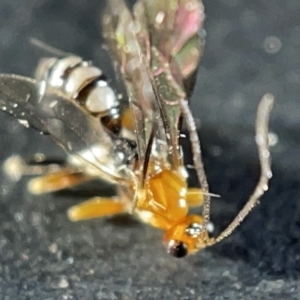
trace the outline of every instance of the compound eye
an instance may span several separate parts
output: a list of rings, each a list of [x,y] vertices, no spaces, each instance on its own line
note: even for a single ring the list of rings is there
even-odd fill
[[[180,241],[172,240],[168,242],[167,248],[167,252],[173,256],[177,258],[181,258],[186,256],[188,253],[188,248],[186,244]]]

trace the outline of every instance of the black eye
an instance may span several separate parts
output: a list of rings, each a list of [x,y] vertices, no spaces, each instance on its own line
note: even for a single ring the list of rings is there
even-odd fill
[[[186,244],[180,241],[171,240],[168,244],[167,249],[168,253],[177,258],[181,258],[186,256],[188,253],[188,248]]]

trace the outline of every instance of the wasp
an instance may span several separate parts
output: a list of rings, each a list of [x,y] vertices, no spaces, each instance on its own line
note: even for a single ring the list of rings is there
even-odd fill
[[[122,0],[109,0],[102,18],[103,34],[113,59],[117,66],[126,87],[128,105],[123,109],[120,100],[99,68],[75,55],[67,55],[62,58],[51,58],[42,60],[37,69],[35,79],[5,74],[0,75],[0,108],[13,115],[24,125],[32,127],[49,136],[68,153],[65,163],[51,162],[56,168],[48,168],[46,174],[31,180],[28,186],[32,194],[43,194],[74,186],[93,179],[105,180],[116,187],[116,196],[109,198],[98,196],[68,209],[68,216],[71,221],[76,221],[125,213],[132,213],[142,221],[164,231],[163,241],[168,253],[179,258],[219,242],[231,234],[250,212],[268,188],[268,182],[272,175],[270,167],[270,153],[268,147],[268,120],[274,97],[270,94],[264,95],[259,105],[256,124],[256,138],[261,168],[261,174],[257,186],[244,207],[224,231],[217,238],[209,235],[210,213],[210,192],[201,157],[200,143],[195,122],[188,104],[188,98],[193,88],[196,71],[204,46],[203,24],[204,20],[204,7],[200,0],[138,0],[131,11]],[[188,173],[183,161],[184,154],[179,142],[179,127],[184,120],[190,135],[194,168],[201,188],[187,187]],[[45,161],[36,159],[31,165],[13,156],[4,165],[8,173],[26,174],[30,168],[45,167]],[[202,207],[202,215],[190,214],[190,208]]]

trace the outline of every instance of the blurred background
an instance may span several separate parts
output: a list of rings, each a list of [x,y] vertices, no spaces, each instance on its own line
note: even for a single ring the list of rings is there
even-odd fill
[[[297,280],[300,273],[300,105],[300,2],[296,0],[213,0],[204,2],[206,15],[205,28],[207,34],[205,51],[201,60],[195,90],[190,102],[194,114],[198,121],[206,168],[212,192],[221,195],[221,199],[213,199],[212,217],[217,233],[225,227],[242,207],[251,193],[259,175],[257,152],[254,140],[254,128],[256,109],[262,95],[267,92],[274,93],[276,100],[270,123],[274,174],[269,191],[263,198],[260,204],[232,236],[220,244],[183,260],[175,260],[166,254],[161,241],[161,232],[128,218],[90,221],[77,224],[69,223],[65,213],[68,207],[91,196],[90,188],[40,197],[29,195],[26,190],[26,179],[13,184],[1,173],[0,186],[0,299],[282,299],[299,299],[300,286]],[[39,59],[48,54],[30,45],[29,38],[34,37],[62,50],[74,53],[91,60],[106,72],[111,74],[111,66],[101,38],[100,15],[106,1],[62,0],[0,0],[0,72],[31,76]],[[23,127],[11,117],[0,114],[0,162],[15,153],[28,157],[37,152],[64,156],[62,151],[44,136]],[[197,182],[191,173],[191,184]],[[187,140],[182,143],[188,148]]]

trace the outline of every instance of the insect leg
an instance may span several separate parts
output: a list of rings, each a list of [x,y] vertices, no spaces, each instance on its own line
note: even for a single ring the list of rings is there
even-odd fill
[[[70,168],[66,167],[59,170],[55,172],[47,174],[43,176],[35,178],[29,181],[28,186],[28,190],[33,194],[41,194],[48,193],[72,187],[85,182],[91,180],[91,177],[82,172],[75,169]]]
[[[11,180],[16,181],[20,180],[22,176],[35,175],[40,175],[53,172],[58,170],[65,166],[65,161],[60,159],[46,159],[43,154],[37,153],[32,158],[28,160],[24,160],[21,156],[17,155],[13,155],[6,159],[3,165],[3,171]]]
[[[68,211],[68,216],[71,221],[77,221],[103,217],[110,216],[117,214],[123,213],[128,211],[127,207],[124,202],[120,201],[119,198],[109,198],[95,197],[72,207]]]
[[[186,200],[189,208],[195,207],[202,206],[204,198],[203,197],[203,193],[201,189],[199,188],[188,188],[186,196]]]

